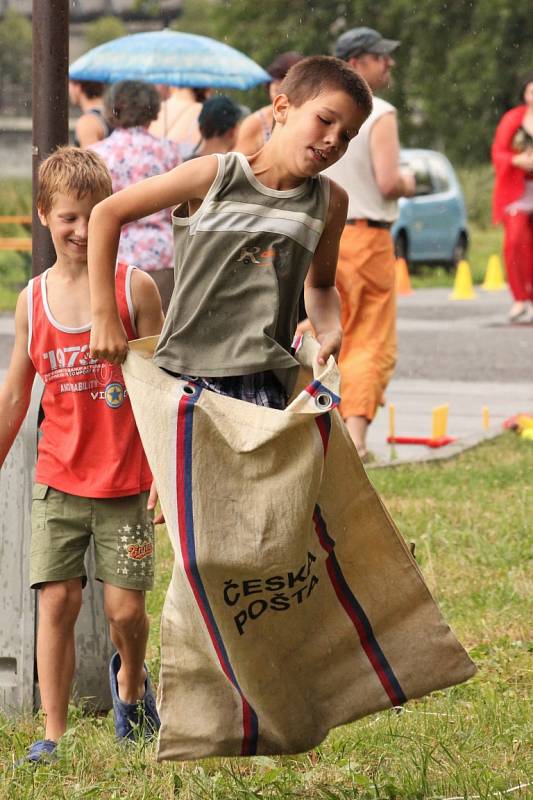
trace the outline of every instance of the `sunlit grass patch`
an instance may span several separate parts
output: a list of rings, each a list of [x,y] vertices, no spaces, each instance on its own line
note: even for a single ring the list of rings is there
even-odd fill
[[[0,798],[12,800],[75,800],[83,798],[148,800],[424,800],[459,797],[468,800],[522,800],[533,797],[533,786],[514,789],[533,780],[531,693],[533,666],[531,566],[532,534],[530,477],[533,473],[533,445],[509,433],[449,461],[405,466],[370,474],[406,539],[415,541],[417,559],[447,619],[476,662],[479,671],[469,682],[407,704],[404,710],[382,712],[336,730],[314,751],[294,757],[260,757],[248,759],[215,759],[186,763],[156,763],[154,746],[124,748],[115,742],[111,717],[86,717],[72,706],[69,734],[62,740],[59,761],[47,767],[13,770],[14,760],[22,755],[30,742],[42,736],[42,719],[8,720],[0,716]],[[157,624],[172,566],[172,550],[163,527],[158,530],[156,590],[148,595],[152,626],[149,653],[151,671],[156,675],[159,661]]]

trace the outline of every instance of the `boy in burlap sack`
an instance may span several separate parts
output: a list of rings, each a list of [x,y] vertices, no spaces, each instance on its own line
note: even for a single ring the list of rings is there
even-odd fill
[[[270,141],[250,158],[238,153],[202,157],[114,195],[97,206],[90,217],[89,258],[93,320],[91,354],[121,364],[129,351],[112,293],[112,271],[121,225],[173,204],[176,283],[165,324],[153,354],[150,340],[132,345],[124,369],[137,424],[156,481],[176,559],[162,617],[159,759],[300,751],[318,743],[332,726],[465,678],[472,666],[436,609],[411,558],[374,493],[334,407],[339,401],[335,362],[341,343],[339,299],[334,283],[338,246],[347,211],[346,193],[319,173],[340,157],[371,111],[372,99],[366,83],[344,63],[331,57],[310,57],[291,68],[273,104],[274,128]],[[293,351],[291,345],[304,280],[306,308],[319,344],[308,339]]]

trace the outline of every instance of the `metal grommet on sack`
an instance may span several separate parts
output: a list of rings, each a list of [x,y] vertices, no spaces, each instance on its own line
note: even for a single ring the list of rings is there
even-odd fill
[[[333,401],[329,393],[324,392],[320,392],[315,395],[315,403],[317,407],[324,411],[328,410],[333,405]]]
[[[185,384],[182,389],[183,393],[187,395],[193,397],[196,393],[196,387],[193,386],[189,384]]]

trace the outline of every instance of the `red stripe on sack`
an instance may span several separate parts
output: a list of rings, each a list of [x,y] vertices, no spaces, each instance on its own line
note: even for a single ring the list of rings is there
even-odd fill
[[[255,755],[257,750],[257,716],[240,688],[229,664],[227,655],[221,646],[219,639],[220,633],[214,626],[207,607],[199,587],[197,580],[201,583],[200,575],[196,578],[191,564],[188,541],[188,534],[194,539],[194,530],[188,530],[187,516],[187,503],[192,504],[192,496],[188,496],[185,473],[187,456],[192,456],[191,440],[192,434],[192,419],[190,415],[195,400],[184,395],[178,403],[177,430],[176,477],[176,489],[180,548],[187,577],[217,656],[221,669],[230,683],[238,692],[242,703],[243,737],[241,748],[241,755]],[[192,515],[192,506],[189,510]]]

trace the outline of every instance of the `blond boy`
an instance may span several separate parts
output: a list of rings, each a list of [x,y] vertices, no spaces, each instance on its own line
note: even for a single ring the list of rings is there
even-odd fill
[[[18,299],[15,316],[16,334],[11,362],[0,395],[0,466],[5,458],[27,412],[34,377],[38,372],[44,383],[42,423],[33,495],[30,585],[39,590],[39,620],[37,640],[37,666],[42,705],[45,717],[45,738],[31,745],[25,760],[35,762],[51,759],[67,724],[67,709],[75,662],[74,626],[82,603],[82,589],[86,581],[83,557],[92,535],[95,544],[96,578],[104,582],[105,609],[116,650],[110,668],[117,736],[131,738],[141,721],[149,734],[159,726],[153,693],[144,663],[148,626],[143,593],[152,586],[154,553],[153,532],[153,502],[148,503],[151,477],[119,369],[89,356],[91,322],[87,259],[88,222],[94,206],[111,194],[111,179],[103,161],[94,153],[65,146],[43,161],[39,175],[38,211],[41,223],[49,228],[56,253],[56,263],[42,275],[31,280]],[[113,272],[118,312],[128,337],[159,334],[163,319],[159,295],[151,277],[127,265],[117,265]]]

